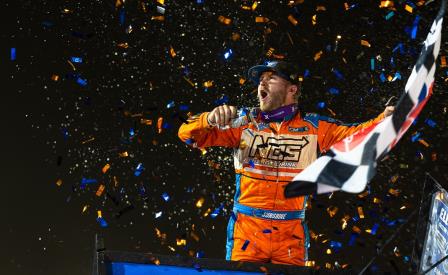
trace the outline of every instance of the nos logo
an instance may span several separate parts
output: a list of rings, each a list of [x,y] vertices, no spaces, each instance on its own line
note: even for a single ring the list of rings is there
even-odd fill
[[[262,135],[256,135],[253,139],[252,143],[250,147],[249,156],[250,158],[261,156],[259,157],[271,160],[292,161],[299,162],[301,152],[304,147],[310,143],[305,135],[300,138],[283,138],[267,137],[266,141]]]

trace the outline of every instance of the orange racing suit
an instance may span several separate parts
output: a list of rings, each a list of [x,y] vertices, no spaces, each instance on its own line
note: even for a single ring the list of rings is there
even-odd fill
[[[194,147],[203,148],[211,146],[221,146],[234,148],[234,162],[236,177],[236,190],[234,198],[234,206],[227,228],[226,260],[268,262],[278,264],[289,264],[303,266],[307,260],[307,250],[309,246],[309,237],[306,223],[304,222],[307,197],[284,198],[284,187],[299,173],[309,165],[322,153],[329,149],[332,145],[359,130],[378,122],[384,118],[384,114],[361,124],[344,124],[337,120],[315,114],[302,115],[299,111],[280,122],[263,122],[259,113],[253,121],[244,126],[222,130],[209,125],[207,118],[208,112],[191,117],[180,127],[178,135],[181,140]]]

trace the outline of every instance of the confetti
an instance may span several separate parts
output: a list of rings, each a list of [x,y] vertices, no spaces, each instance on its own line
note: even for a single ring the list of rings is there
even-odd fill
[[[11,61],[15,61],[16,59],[16,48],[11,48],[10,53],[10,59]]]

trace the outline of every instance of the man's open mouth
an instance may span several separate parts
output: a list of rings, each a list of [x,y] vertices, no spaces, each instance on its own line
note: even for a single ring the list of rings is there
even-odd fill
[[[265,91],[261,91],[260,94],[260,99],[263,100],[268,96],[268,93]]]

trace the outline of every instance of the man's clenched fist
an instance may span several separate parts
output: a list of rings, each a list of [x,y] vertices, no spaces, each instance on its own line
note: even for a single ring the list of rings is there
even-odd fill
[[[234,106],[223,105],[219,106],[214,109],[208,114],[207,119],[210,125],[215,126],[215,125],[224,126],[229,125],[231,120],[237,116],[237,108]]]

